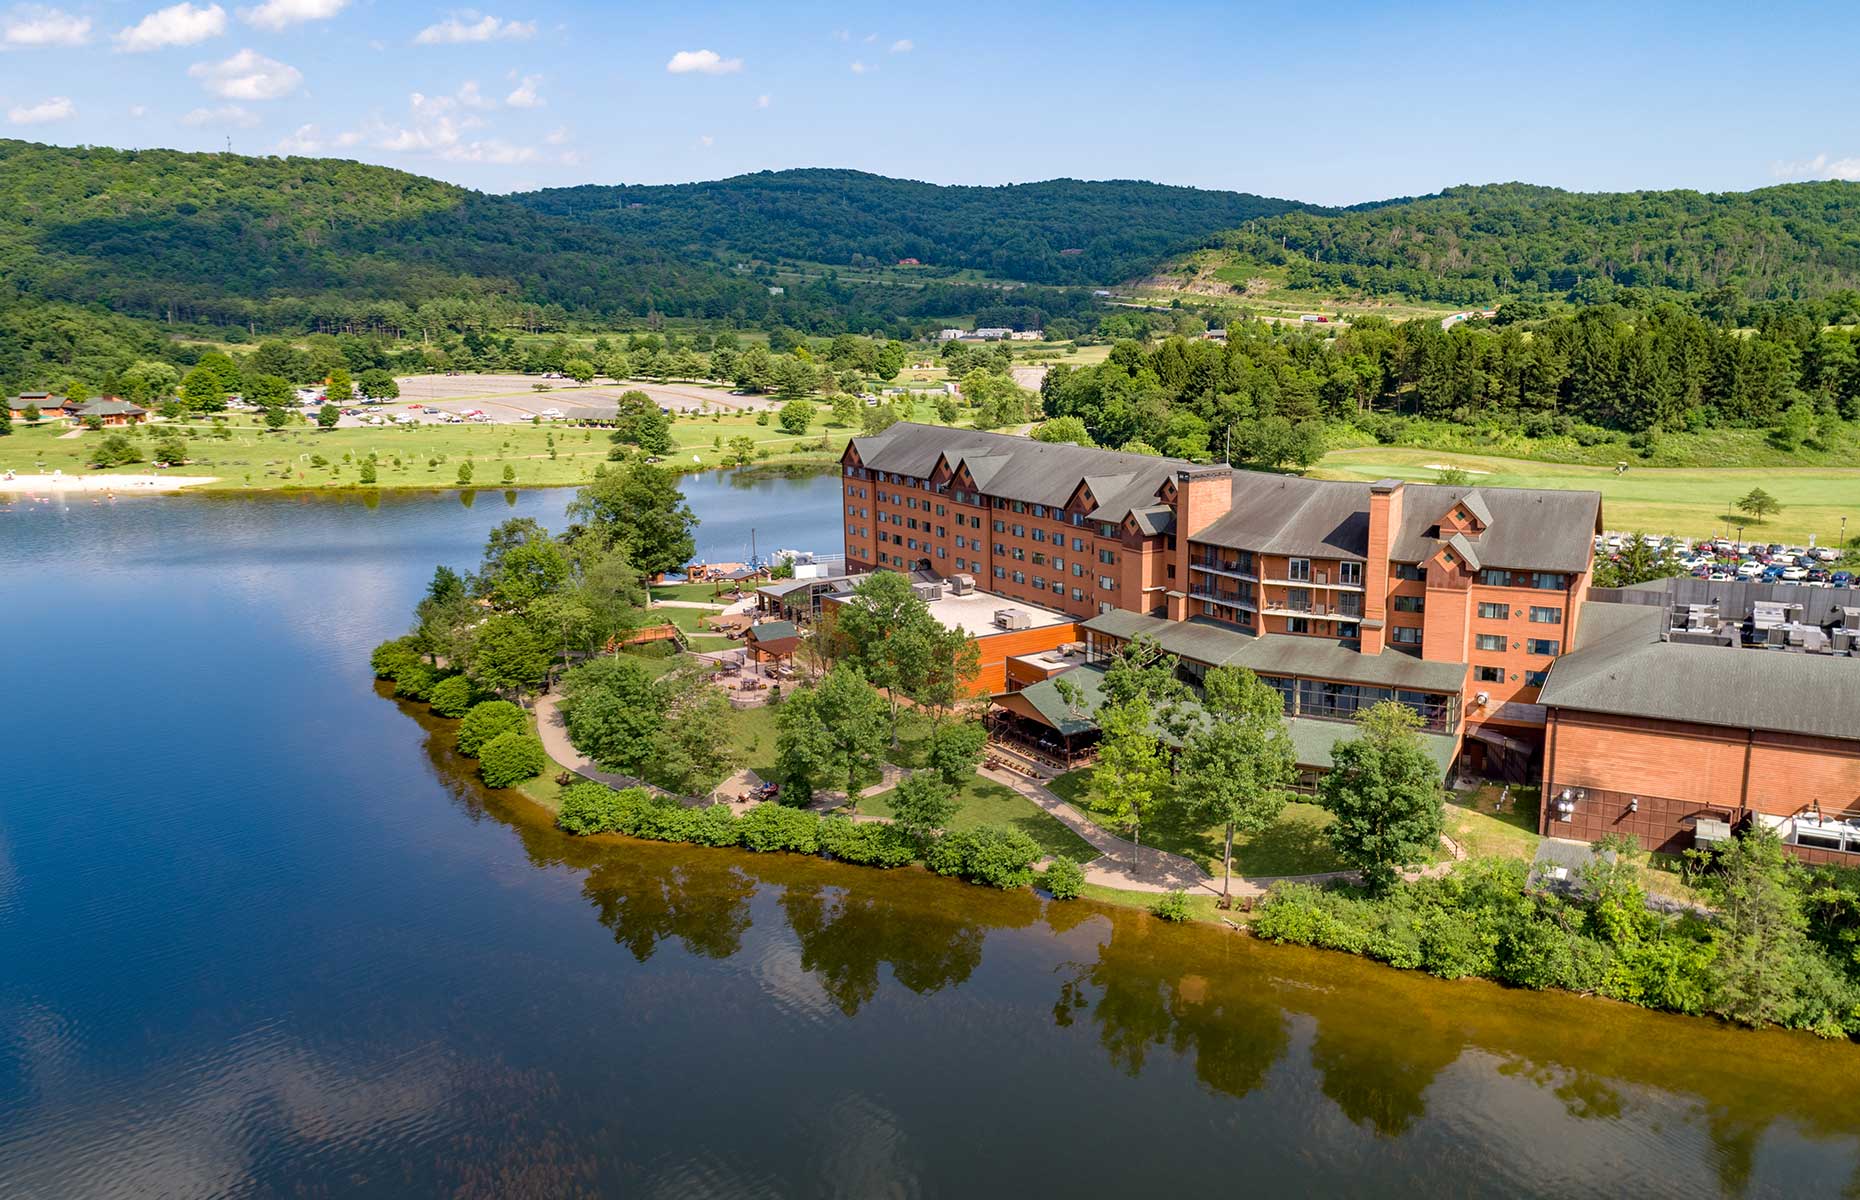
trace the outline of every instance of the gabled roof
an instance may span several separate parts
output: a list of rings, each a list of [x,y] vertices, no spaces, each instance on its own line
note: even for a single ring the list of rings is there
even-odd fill
[[[751,639],[759,643],[766,643],[799,636],[799,631],[793,623],[785,620],[760,622],[749,627],[747,634]]]
[[[1446,542],[1446,546],[1456,551],[1469,568],[1475,571],[1481,569],[1481,561],[1478,554],[1471,543],[1464,534],[1455,532]]]
[[[1404,483],[1401,518],[1391,540],[1390,559],[1420,564],[1431,558],[1441,545],[1439,521],[1457,505],[1463,505],[1485,525],[1472,560],[1483,566],[1563,572],[1580,572],[1590,564],[1593,535],[1599,527],[1600,493],[1551,489],[1469,488]],[[1193,536],[1196,541],[1266,554],[1324,558],[1364,559],[1368,551],[1370,484],[1236,470],[1230,512]]]
[[[102,398],[90,401],[78,407],[76,411],[79,416],[142,415],[146,413],[145,409],[133,403],[113,398]]]
[[[1093,517],[1117,523],[1135,507],[1152,507],[1162,481],[1189,464],[1181,460],[1067,444],[1044,443],[1025,437],[900,421],[877,436],[852,438],[851,446],[866,469],[922,478],[930,477],[940,456],[953,467],[966,464],[979,489],[1004,498],[1064,509],[1081,482],[1087,482],[1098,505]]]
[[[1554,660],[1538,700],[1547,707],[1860,741],[1860,660],[1848,657],[1675,643],[1662,640],[1664,608],[1590,601],[1582,606],[1580,646]]]

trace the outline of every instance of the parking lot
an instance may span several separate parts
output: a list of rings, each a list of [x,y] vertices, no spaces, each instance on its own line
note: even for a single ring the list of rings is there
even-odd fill
[[[708,410],[756,411],[776,407],[767,396],[735,394],[728,389],[694,384],[663,384],[628,381],[597,381],[584,387],[568,380],[514,374],[494,375],[460,375],[415,375],[398,379],[401,395],[396,403],[377,407],[391,416],[413,403],[458,415],[477,410],[491,423],[531,420],[552,410],[565,414],[576,408],[613,409],[622,393],[636,390],[646,393],[658,406],[678,412]],[[422,420],[437,420],[436,415],[416,414]],[[548,390],[537,390],[536,384],[545,384]]]
[[[1671,552],[1682,571],[1698,578],[1721,581],[1733,580],[1827,587],[1849,587],[1853,584],[1852,566],[1844,563],[1842,554],[1836,548],[1794,545],[1777,542],[1743,542],[1722,538],[1689,543],[1684,539],[1646,535],[1642,538],[1648,548],[1657,553],[1663,549]],[[1597,557],[1620,558],[1634,540],[1633,534],[1610,533],[1595,538]]]

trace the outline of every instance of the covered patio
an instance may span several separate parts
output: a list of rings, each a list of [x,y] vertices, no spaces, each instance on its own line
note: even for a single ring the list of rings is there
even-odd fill
[[[1051,679],[1023,689],[994,694],[985,722],[991,743],[1064,772],[1096,761],[1099,730],[1090,717],[1073,711]]]

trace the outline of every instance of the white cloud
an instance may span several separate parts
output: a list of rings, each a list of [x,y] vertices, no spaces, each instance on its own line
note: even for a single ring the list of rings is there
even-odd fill
[[[1834,158],[1824,151],[1810,159],[1791,162],[1778,161],[1772,164],[1772,176],[1781,179],[1795,179],[1860,181],[1860,156]]]
[[[761,94],[756,99],[755,104],[758,109],[766,109],[770,107],[772,102],[772,97],[768,94]]]
[[[189,76],[200,81],[203,88],[214,95],[233,100],[267,100],[279,98],[293,92],[302,83],[302,74],[298,69],[248,49],[244,49],[217,63],[196,63],[188,69]]]
[[[860,60],[854,60],[850,65],[850,70],[855,74],[864,74],[872,72],[876,72],[878,68],[874,65],[870,65]]]
[[[148,110],[145,105],[137,104],[129,107],[128,114],[132,119],[140,119],[146,116]]]
[[[452,97],[424,95],[416,92],[409,96],[410,122],[398,125],[375,119],[353,136],[355,141],[364,141],[375,149],[437,158],[445,161],[502,164],[525,163],[539,158],[536,148],[514,144],[499,138],[467,138],[466,133],[482,127],[483,121],[474,115],[454,116],[459,101]]]
[[[699,136],[698,143],[700,146],[707,147],[714,145],[714,137],[708,134]]]
[[[272,31],[281,30],[297,24],[334,17],[347,6],[348,0],[266,0],[256,8],[239,10],[241,18],[252,25]]]
[[[458,102],[465,107],[476,109],[494,108],[497,101],[483,95],[476,80],[469,80],[462,84],[456,95]]]
[[[414,39],[416,43],[425,45],[446,44],[480,43],[498,40],[514,40],[527,39],[535,34],[536,23],[504,19],[489,15],[482,15],[474,10],[464,10],[451,15],[445,20],[422,29]]]
[[[322,149],[324,144],[318,128],[315,124],[303,124],[290,134],[279,140],[275,148],[277,153],[287,155],[317,155]]]
[[[228,125],[240,127],[250,127],[260,122],[257,115],[237,104],[230,104],[213,108],[200,107],[192,110],[181,118],[182,123],[190,126],[213,125]]]
[[[904,53],[909,52],[914,49],[914,42],[910,39],[907,38],[903,39],[899,39],[891,43],[889,49],[891,53]]]
[[[226,26],[225,10],[217,3],[199,7],[184,1],[150,13],[134,25],[122,29],[114,36],[118,48],[127,52],[145,52],[169,46],[190,45],[224,33]]]
[[[545,136],[545,143],[554,146],[566,145],[571,141],[571,135],[567,127],[558,127]]]
[[[33,105],[16,106],[9,109],[7,115],[10,122],[17,125],[47,123],[69,119],[76,115],[76,109],[69,97],[51,97]]]
[[[14,6],[0,21],[0,46],[19,47],[78,46],[89,42],[92,23],[88,17],[79,17],[54,8],[33,4]]]
[[[744,61],[740,58],[725,59],[708,48],[694,51],[678,51],[667,63],[666,70],[673,74],[697,73],[715,75],[735,73],[742,69]]]
[[[536,88],[543,78],[539,75],[526,75],[521,78],[518,86],[507,95],[504,102],[508,107],[522,109],[533,109],[545,107],[547,102],[537,93]]]

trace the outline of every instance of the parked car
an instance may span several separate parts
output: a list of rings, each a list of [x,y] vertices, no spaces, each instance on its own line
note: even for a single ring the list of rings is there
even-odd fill
[[[1832,573],[1830,581],[1834,587],[1845,588],[1853,585],[1854,579],[1850,572],[1843,570]]]

